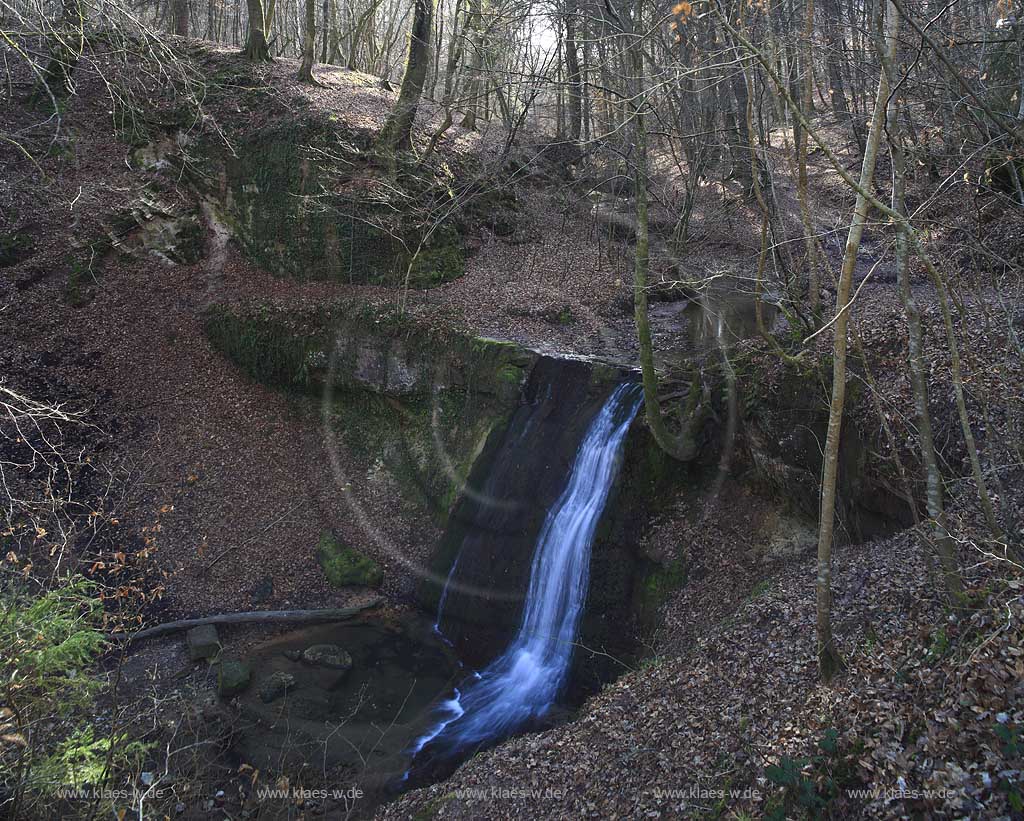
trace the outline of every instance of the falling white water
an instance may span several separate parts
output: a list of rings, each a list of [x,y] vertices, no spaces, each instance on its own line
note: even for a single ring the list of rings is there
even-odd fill
[[[537,541],[522,618],[517,635],[505,652],[438,706],[434,724],[409,750],[414,756],[429,745],[442,756],[502,739],[545,714],[554,704],[566,681],[588,589],[591,547],[596,527],[617,474],[622,443],[642,398],[639,386],[624,383],[615,390],[590,425],[576,455],[566,487],[548,514]],[[443,592],[438,615],[439,622],[445,597]]]

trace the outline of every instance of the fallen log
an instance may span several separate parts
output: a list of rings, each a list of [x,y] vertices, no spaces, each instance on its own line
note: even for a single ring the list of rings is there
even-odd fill
[[[383,599],[377,598],[365,604],[347,608],[335,608],[308,610],[274,610],[219,614],[203,617],[166,622],[131,634],[109,634],[108,638],[112,640],[124,639],[129,643],[183,631],[199,626],[211,624],[216,625],[262,623],[280,624],[278,623],[308,624],[347,620],[380,604]]]

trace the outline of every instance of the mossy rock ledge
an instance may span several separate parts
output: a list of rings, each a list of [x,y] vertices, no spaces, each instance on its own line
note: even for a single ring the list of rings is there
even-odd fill
[[[271,274],[302,280],[320,280],[360,284],[430,288],[460,277],[465,270],[461,223],[453,217],[437,220],[437,198],[446,196],[444,186],[428,175],[410,181],[392,201],[374,185],[362,134],[348,131],[338,120],[306,112],[300,120],[262,126],[242,135],[234,152],[225,151],[223,145],[213,140],[202,148],[202,173],[193,180],[202,193],[218,204],[220,215],[249,257]]]
[[[476,458],[492,430],[503,425],[521,399],[523,388],[540,355],[515,344],[432,327],[385,310],[345,303],[299,308],[263,303],[242,306],[224,305],[210,307],[204,315],[204,329],[213,347],[258,381],[288,391],[329,424],[347,450],[353,477],[368,493],[397,494],[411,521],[443,524]]]
[[[273,386],[320,394],[362,389],[401,399],[429,397],[442,391],[454,389],[491,397],[503,403],[515,402],[539,354],[516,344],[429,326],[387,310],[338,302],[333,305],[300,309],[267,304],[239,306],[214,305],[206,310],[203,327],[214,348],[227,356],[256,380]]]

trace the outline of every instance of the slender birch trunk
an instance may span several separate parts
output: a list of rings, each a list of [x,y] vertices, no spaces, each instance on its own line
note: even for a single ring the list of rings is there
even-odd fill
[[[843,668],[843,663],[834,643],[831,619],[831,581],[836,495],[840,440],[845,401],[849,311],[848,304],[859,247],[870,205],[866,197],[858,191],[853,218],[848,235],[838,285],[834,329],[832,393],[828,428],[823,461],[817,566],[817,633],[820,676],[827,681]],[[884,69],[880,76],[861,172],[859,186],[861,191],[869,190],[872,183],[879,145],[889,103],[889,83]],[[891,57],[895,54],[897,17],[890,8],[885,21],[884,48]]]

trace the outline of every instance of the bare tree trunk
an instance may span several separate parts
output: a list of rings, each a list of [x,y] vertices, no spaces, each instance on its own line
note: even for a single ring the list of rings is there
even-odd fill
[[[483,49],[482,0],[470,0],[470,10],[466,35],[470,39],[471,56],[469,69],[468,98],[467,110],[461,124],[464,128],[475,130],[477,126],[477,111],[479,103],[478,99],[481,91],[481,74]]]
[[[647,279],[649,264],[649,224],[647,198],[647,161],[646,131],[643,112],[639,108],[634,112],[636,211],[636,239],[634,273],[635,320],[638,337],[647,424],[659,447],[678,461],[692,461],[697,451],[691,425],[684,423],[684,433],[677,437],[668,430],[658,396],[659,386],[653,355],[653,345],[649,322],[647,302]],[[694,384],[691,400],[695,400],[698,387]],[[691,419],[695,417],[696,409],[691,408]]]
[[[574,142],[579,143],[583,116],[582,107],[582,81],[575,32],[575,17],[576,9],[574,3],[570,3],[564,15],[565,36],[564,41],[564,51],[566,72],[568,104],[567,108],[568,130],[568,137]]]
[[[935,447],[929,408],[926,365],[924,357],[924,336],[920,312],[911,288],[908,263],[909,247],[906,226],[902,223],[896,223],[895,269],[899,294],[907,316],[908,336],[908,361],[920,448],[926,483],[926,505],[933,528],[934,547],[938,557],[947,594],[954,602],[962,591],[962,582],[957,561],[955,545],[948,531],[944,503],[944,487]],[[906,159],[902,137],[898,132],[898,112],[895,106],[890,109],[886,129],[892,166],[892,210],[906,219],[905,187]],[[882,54],[882,61],[890,86],[895,88],[899,80],[895,65],[888,55]],[[898,28],[898,16],[894,7],[887,9],[897,20],[893,27]]]
[[[862,234],[870,205],[864,193],[858,192],[853,219],[849,231],[838,285],[834,329],[832,395],[828,428],[823,460],[817,567],[817,633],[820,676],[826,681],[843,668],[843,662],[835,647],[831,623],[831,572],[839,449],[845,399],[849,301],[853,275]],[[880,139],[889,103],[889,85],[886,73],[881,71],[860,177],[860,189],[865,192],[871,188]],[[895,53],[897,16],[890,6],[886,15],[884,48],[891,57]]]
[[[315,15],[315,0],[305,0],[304,41],[303,39],[302,59],[297,78],[302,82],[315,85],[320,85],[313,76],[312,70],[315,58],[315,41],[316,36]]]
[[[645,98],[643,57],[639,43],[635,41],[629,51],[629,67],[633,76],[631,84],[631,112],[633,127],[635,159],[634,163],[636,235],[634,267],[634,313],[639,346],[646,419],[649,428],[658,446],[671,457],[680,461],[690,461],[697,455],[697,448],[694,433],[703,417],[704,405],[698,406],[700,391],[699,376],[694,379],[679,434],[675,435],[668,429],[658,395],[659,389],[653,354],[653,344],[649,322],[647,300],[647,280],[649,268],[649,221],[647,195],[648,175],[648,153],[645,117]],[[632,24],[634,32],[642,30],[643,0],[636,0]]]
[[[864,140],[861,130],[851,112],[845,89],[842,70],[841,53],[844,49],[843,36],[843,25],[838,0],[827,0],[825,8],[825,21],[824,25],[827,51],[825,59],[832,107],[837,118],[848,123],[853,137],[857,145],[863,150]]]
[[[802,128],[798,120],[794,119],[793,125],[795,146],[797,151],[798,163],[797,193],[802,225],[805,233],[805,248],[808,277],[808,294],[810,311],[816,322],[820,315],[820,290],[818,245],[809,204],[807,156],[808,156],[808,135]],[[802,72],[799,101],[805,107],[810,105],[812,95],[813,73],[812,39],[813,35],[814,0],[805,0],[805,19],[801,46],[800,63]]]
[[[322,17],[321,36],[322,40],[321,47],[321,57],[320,61],[323,65],[328,63],[330,38],[331,34],[330,4],[330,0],[323,0],[322,5]]]
[[[946,592],[954,600],[962,591],[962,581],[960,576],[954,543],[948,531],[943,497],[944,488],[934,442],[928,400],[926,364],[924,356],[924,337],[920,313],[910,286],[908,264],[909,250],[905,227],[898,224],[896,244],[896,276],[901,299],[907,315],[908,331],[908,358],[920,448],[926,481],[926,503],[929,516],[933,522],[935,547],[942,570]],[[893,171],[892,208],[898,213],[906,215],[905,194],[905,157],[902,145],[893,141],[891,148]]]
[[[408,59],[398,99],[383,127],[377,141],[377,149],[383,152],[412,151],[412,133],[415,117],[423,89],[429,64],[432,22],[434,6],[434,0],[415,0],[413,20],[409,43]]]
[[[188,0],[172,0],[172,17],[173,33],[178,36],[185,38],[189,37],[189,7]]]
[[[268,23],[263,0],[246,0],[248,15],[248,36],[243,53],[246,58],[255,61],[268,62],[272,61],[267,42],[267,33]]]

